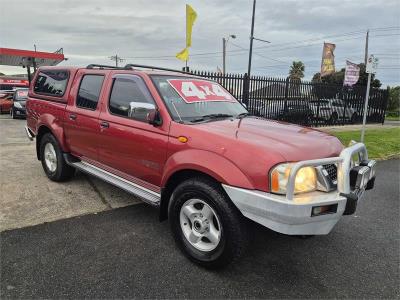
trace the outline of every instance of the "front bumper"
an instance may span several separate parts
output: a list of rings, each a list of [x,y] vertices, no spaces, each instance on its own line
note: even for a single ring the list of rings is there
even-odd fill
[[[358,143],[343,150],[339,157],[302,161],[294,164],[289,175],[286,195],[279,195],[260,191],[244,189],[227,185],[222,185],[228,195],[244,216],[264,226],[281,233],[292,235],[321,235],[329,233],[343,214],[349,214],[354,213],[358,201],[366,189],[372,189],[375,178],[375,161],[369,161],[364,144]],[[309,193],[294,195],[294,186],[296,174],[304,166],[316,166],[333,163],[337,164],[337,189],[330,192],[323,192],[317,191]],[[360,176],[355,170],[352,162],[352,158],[355,154],[359,154],[360,165],[363,172]],[[328,208],[324,214],[314,214],[315,209],[321,207]]]

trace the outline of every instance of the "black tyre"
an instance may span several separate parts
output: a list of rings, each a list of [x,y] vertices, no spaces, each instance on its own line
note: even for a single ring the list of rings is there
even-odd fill
[[[337,113],[333,113],[330,118],[329,121],[330,124],[333,125],[337,124],[338,118],[338,117]]]
[[[245,250],[248,244],[247,226],[244,218],[225,193],[219,184],[210,179],[201,177],[185,180],[176,188],[171,197],[168,212],[171,229],[174,237],[179,247],[186,256],[195,263],[207,268],[218,268],[226,265],[239,258]]]
[[[354,113],[351,117],[350,123],[351,122],[353,124],[354,124],[358,121],[358,117],[357,113]]]
[[[43,168],[48,178],[53,181],[64,181],[71,178],[74,175],[75,169],[67,164],[66,163],[62,154],[62,152],[58,142],[54,136],[50,133],[46,133],[42,138],[40,142],[40,156]]]
[[[16,119],[13,109],[12,107],[10,110],[10,115],[12,119]]]

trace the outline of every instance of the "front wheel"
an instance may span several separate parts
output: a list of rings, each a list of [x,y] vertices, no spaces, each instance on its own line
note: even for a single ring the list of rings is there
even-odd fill
[[[219,184],[208,178],[199,177],[187,180],[181,183],[174,191],[169,205],[169,221],[173,235],[179,247],[182,251],[189,259],[202,266],[209,268],[216,268],[225,266],[242,255],[248,243],[247,237],[248,237],[244,218],[226,195]]]

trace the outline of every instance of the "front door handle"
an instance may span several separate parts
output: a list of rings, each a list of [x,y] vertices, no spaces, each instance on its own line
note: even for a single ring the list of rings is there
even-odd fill
[[[77,117],[76,114],[70,114],[69,117],[70,120],[76,120]]]
[[[109,128],[109,123],[105,121],[101,121],[100,124],[101,128]]]

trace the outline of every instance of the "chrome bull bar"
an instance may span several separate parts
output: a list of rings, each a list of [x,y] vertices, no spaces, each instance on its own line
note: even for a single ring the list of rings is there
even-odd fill
[[[286,193],[286,200],[292,201],[294,197],[295,183],[296,176],[298,172],[301,168],[311,166],[315,167],[321,165],[337,163],[337,178],[338,182],[337,187],[338,192],[342,194],[348,194],[351,192],[350,181],[350,171],[352,167],[352,158],[355,154],[359,155],[359,161],[368,160],[368,155],[366,147],[363,143],[357,143],[347,148],[343,149],[339,156],[335,157],[311,160],[296,162],[292,167],[288,179]]]

